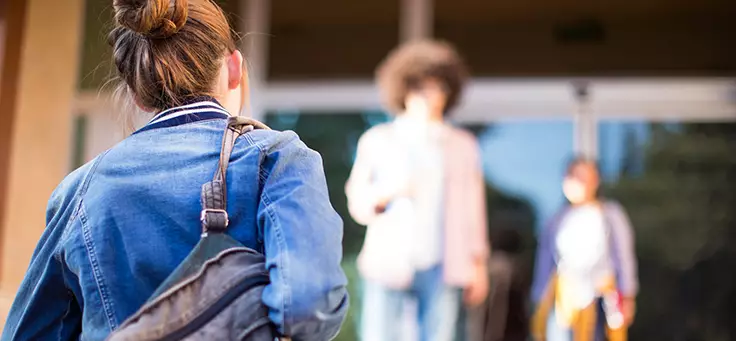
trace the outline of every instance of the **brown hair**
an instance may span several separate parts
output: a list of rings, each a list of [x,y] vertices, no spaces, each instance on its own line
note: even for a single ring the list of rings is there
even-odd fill
[[[447,100],[444,112],[446,116],[459,102],[468,74],[465,64],[452,46],[446,42],[436,41],[416,41],[402,45],[390,53],[377,69],[376,78],[383,100],[388,109],[395,113],[399,113],[405,110],[405,102],[408,94],[422,86],[423,81],[432,78],[440,82],[446,92]]]
[[[115,28],[109,33],[109,42],[113,49],[113,58],[120,77],[123,81],[120,86],[133,95],[138,104],[149,110],[159,111],[163,109],[180,105],[190,99],[203,96],[214,96],[212,92],[224,57],[236,49],[234,35],[221,8],[213,0],[113,0],[115,15]]]
[[[565,176],[571,175],[577,166],[583,164],[590,164],[594,169],[598,173],[600,173],[600,165],[596,159],[581,155],[576,155],[569,159],[565,171]]]

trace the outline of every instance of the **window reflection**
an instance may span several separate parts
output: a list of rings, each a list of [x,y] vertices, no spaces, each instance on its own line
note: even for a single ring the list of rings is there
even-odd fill
[[[637,319],[630,333],[632,340],[731,340],[736,333],[736,325],[732,322],[736,316],[736,277],[731,270],[736,266],[736,253],[733,246],[736,241],[736,156],[736,123],[696,123],[602,122],[599,131],[600,158],[606,181],[605,194],[620,201],[627,209],[634,227],[639,262],[640,290]]]
[[[571,121],[560,121],[538,122],[528,122],[498,123],[489,126],[478,135],[483,155],[484,169],[487,181],[499,191],[511,196],[521,198],[529,202],[537,219],[537,228],[545,221],[550,218],[563,202],[560,185],[564,170],[565,163],[573,153],[572,145],[573,127]]]
[[[518,315],[518,324],[515,328],[524,333],[527,329],[525,322],[525,302],[531,274],[535,235],[534,230],[558,208],[562,201],[559,185],[565,162],[572,153],[572,124],[568,121],[501,123],[489,125],[465,126],[478,137],[482,152],[484,169],[486,176],[490,234],[495,243],[494,247],[507,249],[517,255],[519,290],[510,294],[518,311],[510,313]],[[273,112],[267,115],[266,122],[274,129],[288,129],[296,131],[307,145],[322,155],[331,199],[335,208],[345,221],[345,270],[350,278],[352,298],[351,314],[338,340],[355,340],[356,314],[360,305],[359,279],[355,267],[354,259],[363,242],[365,228],[357,225],[348,214],[344,189],[353,162],[358,139],[363,132],[372,126],[389,120],[389,116],[382,112],[328,113],[293,112]]]

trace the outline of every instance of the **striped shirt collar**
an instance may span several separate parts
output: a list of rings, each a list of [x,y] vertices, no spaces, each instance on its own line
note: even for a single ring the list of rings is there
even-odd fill
[[[149,130],[160,128],[169,127],[206,120],[219,119],[226,119],[231,115],[214,98],[208,97],[202,97],[187,102],[183,105],[176,107],[167,109],[157,114],[143,127],[138,130],[134,134]]]

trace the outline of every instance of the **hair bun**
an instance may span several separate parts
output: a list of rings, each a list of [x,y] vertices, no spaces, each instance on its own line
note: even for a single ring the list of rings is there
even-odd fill
[[[115,12],[115,19],[118,24],[146,37],[156,39],[165,39],[177,33],[186,23],[188,16],[188,0],[114,0],[113,5]]]

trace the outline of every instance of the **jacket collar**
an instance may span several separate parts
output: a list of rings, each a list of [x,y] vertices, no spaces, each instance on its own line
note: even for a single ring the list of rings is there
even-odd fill
[[[157,114],[143,127],[134,133],[135,134],[145,131],[155,129],[169,127],[206,120],[219,119],[227,119],[230,115],[222,105],[216,100],[210,97],[201,97],[187,102],[180,106],[164,110]]]

